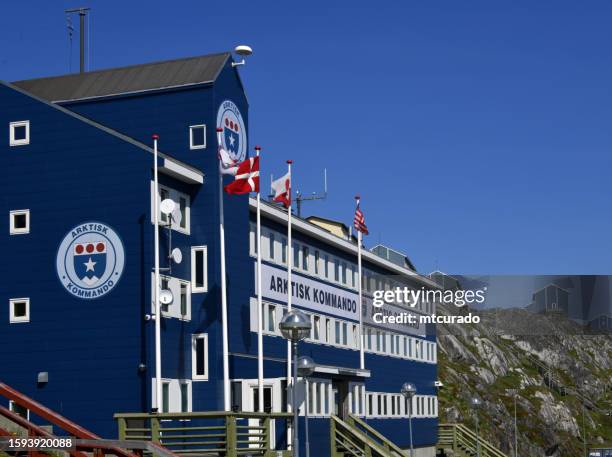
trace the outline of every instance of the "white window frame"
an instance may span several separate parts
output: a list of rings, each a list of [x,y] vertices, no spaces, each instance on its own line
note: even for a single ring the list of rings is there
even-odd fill
[[[191,198],[189,195],[164,185],[158,184],[159,193],[157,196],[158,200],[159,220],[159,227],[167,227],[167,222],[164,222],[162,216],[161,209],[159,209],[161,205],[161,195],[162,191],[166,192],[168,198],[174,201],[177,206],[180,206],[180,198],[185,198],[184,220],[182,220],[180,224],[176,223],[176,222],[172,224],[171,229],[190,236],[190,216]],[[154,203],[153,198],[151,198],[151,223],[155,224]],[[151,196],[155,194],[154,189],[155,191],[154,181],[151,181]],[[185,227],[180,226],[184,223]]]
[[[30,142],[30,123],[28,119],[24,121],[20,121],[10,122],[9,127],[9,140],[10,146],[19,146],[28,145]],[[15,127],[22,127],[25,126],[26,130],[26,138],[17,140],[15,137]]]
[[[207,255],[207,248],[206,244],[201,246],[191,246],[191,293],[203,293],[208,292],[208,278]],[[203,252],[204,261],[203,268],[204,277],[203,280],[203,286],[199,287],[197,285],[196,276],[195,278],[196,270],[195,264],[196,260],[196,252]]]
[[[167,289],[172,293],[173,299],[172,303],[167,306],[167,310],[164,310],[164,305],[161,305],[161,312],[163,317],[168,318],[175,318],[184,321],[191,321],[191,286],[190,282],[176,277],[165,275],[160,275],[160,293],[163,289],[164,281],[167,281]],[[180,302],[181,296],[181,284],[185,284],[187,287],[187,313],[184,315],[181,314],[181,306]],[[152,280],[152,297],[154,296],[155,278],[154,272],[151,274]],[[152,299],[152,313],[155,313],[155,307]]]
[[[13,298],[9,300],[9,323],[26,323],[30,322],[30,300],[27,296],[22,298]],[[26,306],[26,316],[18,316],[20,317],[15,316],[15,303],[25,302]]]
[[[21,209],[19,210],[14,210],[10,211],[9,215],[9,219],[10,235],[17,235],[26,234],[30,233],[30,209]],[[26,215],[26,228],[19,228],[15,227],[15,216],[20,215]]]
[[[198,125],[193,125],[189,126],[189,132],[190,150],[206,149],[206,139],[207,129],[205,124],[196,124]],[[204,131],[204,144],[202,145],[194,145],[193,138],[193,130],[197,128],[202,128]]]
[[[24,417],[20,415],[18,411],[15,410],[15,406],[21,406],[17,404],[12,400],[9,400],[9,410],[14,413],[21,416],[22,417]],[[30,410],[26,408],[24,408],[26,411],[26,416],[25,418],[28,422],[30,419]]]
[[[208,333],[200,333],[198,334],[192,334],[191,342],[192,346],[192,381],[208,381],[209,377],[208,350]],[[196,358],[197,354],[196,347],[196,341],[199,339],[204,340],[204,374],[202,375],[197,374],[197,367]]]

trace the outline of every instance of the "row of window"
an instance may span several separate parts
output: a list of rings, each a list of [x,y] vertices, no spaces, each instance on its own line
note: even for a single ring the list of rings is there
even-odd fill
[[[367,410],[366,413],[368,417],[380,418],[393,417],[408,417],[410,414],[409,402],[401,394],[397,394],[374,392],[367,392],[366,397]],[[412,399],[412,417],[422,418],[431,417],[437,417],[438,413],[438,400],[436,396],[415,395]]]
[[[9,146],[19,146],[28,145],[30,142],[30,122],[26,120],[22,121],[9,122]],[[193,125],[189,127],[189,146],[191,150],[202,149],[206,148],[206,124],[200,124],[198,125]]]
[[[352,289],[358,290],[358,278],[357,265],[303,243],[297,242],[292,242],[292,268],[296,271]],[[282,266],[287,266],[287,237],[273,230],[262,227],[262,238],[261,243],[263,259]],[[375,273],[364,268],[362,272],[362,289],[364,293],[371,293],[377,290],[390,290],[396,287],[404,287],[399,282],[391,278]],[[256,226],[251,223],[250,238],[250,255],[257,256]],[[434,306],[431,302],[421,301],[416,304],[415,308],[429,314],[434,313]]]
[[[437,362],[436,344],[419,338],[399,334],[367,326],[364,326],[365,340],[365,351],[381,355],[392,356],[432,363]],[[328,316],[305,312],[311,320],[311,329],[310,336],[305,340],[308,342],[328,345],[355,350],[359,350],[359,327],[358,323]],[[281,336],[278,326],[287,308],[278,304],[263,302],[263,327],[265,334]],[[256,307],[256,302],[252,301],[252,306]],[[253,331],[256,331],[256,326],[253,326]]]

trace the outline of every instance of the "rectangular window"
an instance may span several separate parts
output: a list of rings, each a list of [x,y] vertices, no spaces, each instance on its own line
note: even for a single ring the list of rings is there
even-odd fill
[[[18,404],[11,400],[9,402],[9,410],[27,420],[30,420],[30,413],[28,409]]]
[[[208,380],[208,343],[207,334],[192,334],[192,380]]]
[[[293,267],[295,268],[299,268],[299,255],[300,251],[299,246],[297,243],[293,243]]]
[[[194,293],[207,292],[207,246],[193,246],[191,249],[191,276],[192,292]]]
[[[201,124],[199,125],[194,125],[189,127],[190,147],[191,150],[198,149],[202,149],[206,148],[206,125]]]
[[[180,314],[184,317],[188,315],[188,303],[189,299],[188,294],[188,283],[180,281]]]
[[[341,344],[341,326],[339,321],[337,319],[335,322],[335,343],[337,344]]]
[[[346,346],[347,344],[348,346],[348,324],[345,322],[343,322],[342,325],[342,344]]]
[[[352,287],[356,287],[355,280],[356,276],[356,272],[355,267],[354,265],[351,265],[351,285]]]
[[[162,412],[169,412],[170,392],[170,383],[166,381],[162,381]]]
[[[274,233],[270,232],[269,235],[269,258],[272,260],[274,260],[275,256],[275,237]]]
[[[342,262],[341,270],[342,272],[342,283],[346,285],[347,283],[347,264],[346,262]]]
[[[15,146],[28,145],[30,141],[30,126],[29,121],[20,121],[16,122],[10,122],[10,146]]]
[[[335,259],[334,272],[334,278],[336,282],[339,282],[340,280],[340,263],[339,259]]]
[[[160,280],[160,293],[163,291],[169,290],[169,279],[166,277],[161,277]],[[166,304],[162,303],[161,306],[161,311],[165,313],[168,313],[170,305],[171,304]]]
[[[390,347],[391,354],[394,354],[395,352],[395,339],[394,335],[389,335],[391,336]]]
[[[320,338],[320,317],[318,316],[314,316],[313,322],[314,334],[314,340],[318,341]]]
[[[11,235],[22,234],[26,234],[30,232],[30,212],[27,208],[22,210],[18,210],[10,211],[9,218],[10,216],[9,226]]]
[[[329,257],[330,256],[326,255],[324,257],[324,272],[325,278],[329,278]]]
[[[191,408],[190,407],[190,386],[188,382],[182,381],[180,384],[180,394],[181,408],[181,412],[189,412]]]
[[[359,348],[360,347],[359,338],[360,340],[359,327],[355,324],[354,323],[352,327],[353,339],[353,344],[355,348]]]
[[[268,331],[274,333],[276,329],[276,309],[275,305],[268,305]]]
[[[287,240],[286,238],[282,238],[282,246],[281,251],[282,259],[282,263],[285,264],[287,263]]]
[[[320,254],[318,250],[315,250],[314,255],[314,271],[315,275],[317,275],[319,274],[319,270]]]
[[[307,246],[303,246],[302,259],[302,268],[304,271],[308,271],[309,265],[309,261],[308,263],[309,257],[309,249]]]
[[[25,323],[30,321],[30,302],[29,298],[15,298],[9,300],[10,316],[9,323]]]
[[[372,350],[372,330],[373,329],[369,328],[367,330],[367,336],[366,340],[367,348],[368,350]]]
[[[171,228],[182,233],[190,234],[190,199],[189,195],[183,193],[167,187],[160,185],[158,199],[159,221],[167,226],[171,222]],[[161,202],[168,199],[174,201],[174,210],[169,214],[165,214],[161,210]],[[151,202],[151,222],[154,223],[154,219],[153,200]],[[151,181],[151,195],[154,195],[154,183]]]
[[[329,343],[331,339],[331,319],[327,318],[326,320],[325,335],[325,342]]]

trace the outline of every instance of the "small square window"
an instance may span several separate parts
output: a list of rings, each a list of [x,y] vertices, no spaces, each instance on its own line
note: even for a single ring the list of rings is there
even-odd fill
[[[10,146],[16,146],[25,145],[29,144],[30,140],[30,128],[29,121],[21,121],[17,122],[10,122]]]
[[[15,299],[10,299],[9,303],[10,313],[10,323],[15,323],[30,322],[30,305],[29,298],[17,298]]]
[[[206,148],[206,125],[194,125],[190,127],[190,149],[202,149]]]
[[[10,219],[9,223],[10,225],[10,234],[25,234],[29,233],[30,229],[30,213],[28,209],[24,210],[18,210],[10,211],[9,215]]]

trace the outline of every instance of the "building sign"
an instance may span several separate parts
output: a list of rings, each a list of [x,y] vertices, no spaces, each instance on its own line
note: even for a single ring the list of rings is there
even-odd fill
[[[231,159],[240,162],[246,158],[247,142],[246,128],[241,114],[235,103],[229,100],[225,100],[221,104],[218,111],[217,120],[217,127],[223,130],[221,137],[222,146],[228,153]]]
[[[358,321],[358,293],[324,283],[293,273],[292,278],[292,304],[305,309],[335,315],[339,317]],[[381,308],[374,307],[368,297],[364,297],[363,302],[364,324],[389,330],[404,334],[425,336],[425,325],[418,322],[418,314],[405,308],[394,305],[387,304]],[[262,297],[272,299],[283,303],[287,302],[287,271],[270,265],[262,264]],[[407,323],[395,323],[381,322],[382,316],[389,315],[397,315],[401,313],[417,316],[417,323],[413,324]]]
[[[56,259],[56,266],[58,277],[67,292],[81,299],[95,299],[107,294],[116,286],[124,270],[125,258],[123,243],[115,231],[106,224],[91,221],[83,223],[71,229],[66,235],[60,244]]]

